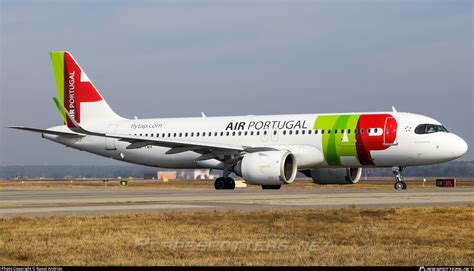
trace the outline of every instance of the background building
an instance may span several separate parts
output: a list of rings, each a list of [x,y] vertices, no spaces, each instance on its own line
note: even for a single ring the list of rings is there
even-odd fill
[[[159,171],[157,174],[157,179],[160,180],[165,181],[172,180],[176,180],[177,178],[177,172],[175,171]]]

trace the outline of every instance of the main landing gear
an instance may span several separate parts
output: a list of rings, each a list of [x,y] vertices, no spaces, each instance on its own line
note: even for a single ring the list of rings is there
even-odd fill
[[[232,178],[228,177],[220,177],[215,180],[215,184],[214,185],[216,190],[227,189],[231,189],[231,190],[235,189],[235,182]]]
[[[231,172],[232,165],[225,163],[224,165],[223,172],[223,176],[216,179],[214,185],[216,190],[228,189],[231,190],[235,189],[235,182],[229,175]],[[228,159],[229,161],[230,157],[224,157]]]
[[[403,190],[407,188],[407,184],[402,180],[401,172],[403,171],[403,167],[392,167],[392,171],[395,175],[395,181],[394,188],[397,190]]]

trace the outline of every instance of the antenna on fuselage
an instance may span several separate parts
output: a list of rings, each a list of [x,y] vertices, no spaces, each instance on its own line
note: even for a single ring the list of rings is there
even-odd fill
[[[395,107],[393,105],[392,107],[392,112],[396,113],[397,111]]]

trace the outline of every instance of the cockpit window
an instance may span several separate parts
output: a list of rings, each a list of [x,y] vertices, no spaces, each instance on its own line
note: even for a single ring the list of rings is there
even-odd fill
[[[426,134],[438,132],[448,132],[448,131],[445,127],[441,125],[431,124],[421,124],[416,127],[415,132],[417,134]]]

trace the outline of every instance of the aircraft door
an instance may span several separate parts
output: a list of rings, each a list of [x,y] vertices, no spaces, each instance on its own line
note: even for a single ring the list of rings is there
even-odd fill
[[[387,117],[385,121],[384,129],[383,138],[384,145],[396,145],[398,144],[397,139],[397,122],[395,118],[393,117]]]
[[[261,138],[262,142],[267,142],[269,138],[269,134],[270,130],[268,128],[264,128],[261,132]]]
[[[277,142],[278,140],[278,131],[277,129],[274,129],[270,130],[271,141],[273,142]]]

